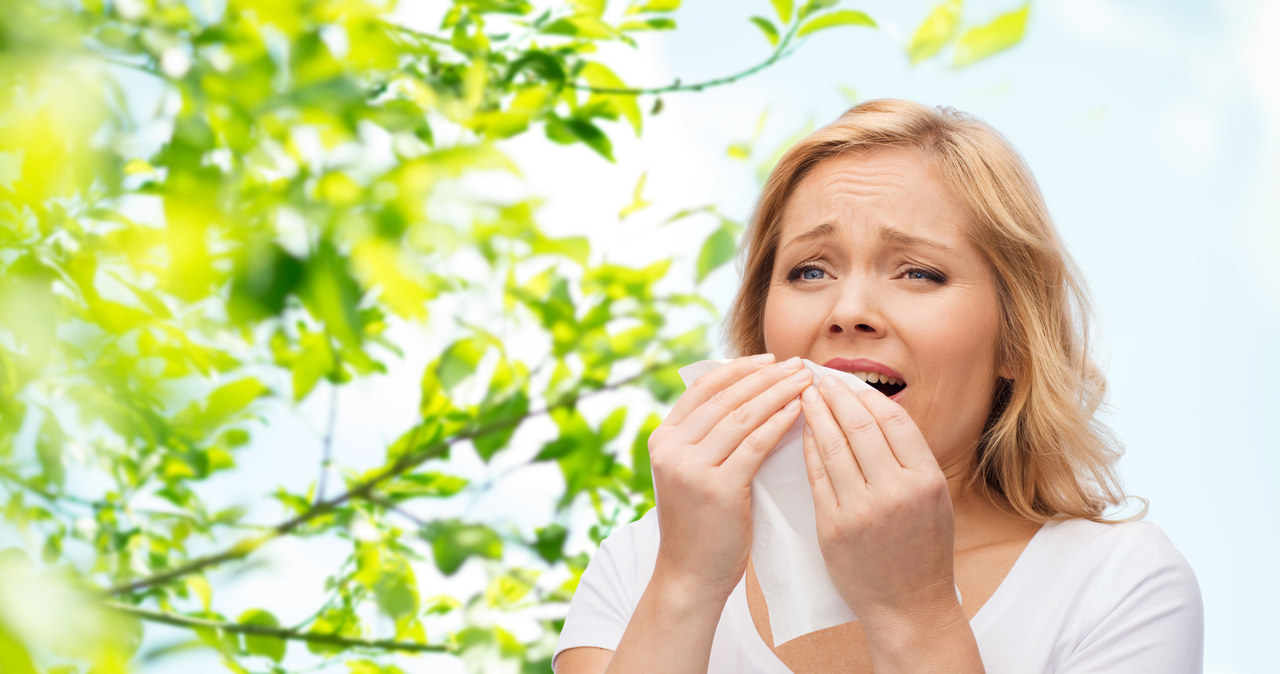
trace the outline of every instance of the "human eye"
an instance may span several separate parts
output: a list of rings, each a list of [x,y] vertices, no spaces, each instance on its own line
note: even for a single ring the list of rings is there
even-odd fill
[[[826,277],[827,272],[815,263],[810,262],[798,265],[789,272],[787,278],[788,282],[803,281],[814,281],[821,280]]]
[[[946,284],[946,279],[943,274],[921,267],[912,267],[907,269],[903,273],[904,277],[909,280],[918,281],[925,281],[939,285]]]

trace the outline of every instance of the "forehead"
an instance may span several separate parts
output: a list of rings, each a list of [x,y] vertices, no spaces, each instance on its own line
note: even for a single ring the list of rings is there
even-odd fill
[[[962,247],[968,237],[968,218],[960,202],[949,191],[931,164],[916,150],[887,148],[859,154],[842,155],[824,160],[809,171],[796,187],[783,212],[780,235],[782,242],[821,225],[832,225],[837,232],[852,234],[857,230],[869,228],[876,231],[888,229],[918,237],[927,237],[955,247]]]

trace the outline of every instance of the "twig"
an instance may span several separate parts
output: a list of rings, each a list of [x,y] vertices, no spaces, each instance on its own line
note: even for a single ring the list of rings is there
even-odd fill
[[[352,648],[364,648],[405,652],[451,652],[450,646],[435,644],[425,644],[387,639],[364,639],[345,637],[339,635],[313,632],[300,632],[295,629],[246,624],[197,618],[142,608],[109,601],[105,605],[112,610],[132,615],[143,620],[187,628],[203,628],[218,629],[232,633],[274,637],[289,640],[328,644]]]
[[[207,519],[185,512],[134,507],[127,504],[85,498],[71,494],[56,494],[48,492],[26,482],[23,478],[4,467],[0,467],[0,481],[20,488],[46,501],[60,513],[67,517],[73,517],[73,515],[60,507],[64,502],[90,508],[126,512],[160,518],[165,517],[185,520],[199,524],[210,524],[231,528],[261,530],[270,528],[268,526],[249,523],[211,522]]]
[[[387,510],[395,513],[414,523],[419,528],[424,528],[429,525],[418,516],[390,500],[375,494],[368,494],[365,499],[382,507]]]
[[[324,500],[327,478],[332,458],[332,450],[337,409],[338,385],[330,384],[329,408],[326,431],[323,440],[322,456],[316,494],[314,503],[318,503]]]
[[[509,418],[498,420],[434,443],[416,453],[406,453],[391,465],[378,471],[374,475],[343,493],[315,504],[308,510],[274,526],[260,536],[245,539],[221,552],[194,559],[176,568],[103,590],[108,596],[135,592],[182,577],[231,560],[244,557],[274,538],[287,534],[309,521],[334,510],[348,500],[367,498],[378,485],[440,455],[455,443],[519,424],[526,420],[575,403],[585,397],[624,386],[666,366],[662,363],[653,365],[632,376],[584,393],[576,392],[564,396],[540,410]],[[419,425],[410,438],[409,447],[416,443]]]
[[[686,85],[678,78],[666,86],[638,88],[624,87],[597,87],[575,83],[567,84],[572,88],[593,93],[603,94],[632,95],[658,94],[685,91],[701,91],[707,88],[729,84],[754,74],[774,64],[788,56],[794,51],[787,49],[801,22],[797,21],[788,31],[768,58],[763,62],[735,74]]]

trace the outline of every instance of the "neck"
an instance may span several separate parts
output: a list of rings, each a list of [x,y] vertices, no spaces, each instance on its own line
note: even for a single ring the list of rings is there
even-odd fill
[[[954,551],[958,553],[995,542],[1003,537],[1010,527],[1026,528],[1028,522],[1014,512],[1004,497],[994,492],[980,478],[970,483],[972,471],[950,470],[944,468],[953,507],[955,540]]]

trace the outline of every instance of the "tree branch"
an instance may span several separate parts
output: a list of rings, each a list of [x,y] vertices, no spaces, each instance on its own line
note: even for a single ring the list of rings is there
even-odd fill
[[[350,648],[364,648],[405,652],[452,652],[448,646],[435,644],[425,644],[387,639],[363,639],[346,637],[335,634],[297,631],[291,628],[273,627],[197,618],[159,611],[108,601],[105,606],[113,610],[131,615],[146,621],[187,628],[203,628],[218,629],[232,633],[274,637],[286,640],[328,644]]]
[[[496,421],[459,433],[453,437],[435,442],[418,452],[408,452],[394,462],[343,493],[315,504],[308,510],[278,524],[259,536],[244,539],[224,551],[194,559],[173,569],[106,589],[103,594],[110,596],[135,592],[179,578],[228,561],[245,557],[262,545],[278,537],[289,533],[309,521],[332,511],[348,500],[367,498],[378,485],[393,477],[404,473],[431,459],[441,456],[452,444],[517,425],[526,420],[575,403],[585,397],[625,386],[668,365],[660,363],[648,367],[636,374],[589,391],[576,391],[565,395],[540,410]],[[413,447],[420,425],[415,428],[408,445]]]
[[[338,386],[331,383],[327,424],[323,442],[322,456],[315,499],[316,503],[323,502],[325,493],[327,479],[332,459],[332,450],[337,409]]]
[[[620,87],[596,87],[571,82],[567,85],[575,89],[600,94],[633,95],[657,94],[686,91],[701,91],[708,88],[732,83],[752,75],[771,66],[791,54],[793,50],[787,49],[801,22],[796,21],[788,31],[771,54],[765,61],[735,74],[686,85],[678,78],[670,84],[663,86],[642,88]]]

